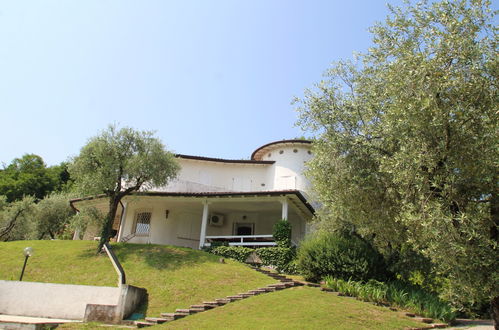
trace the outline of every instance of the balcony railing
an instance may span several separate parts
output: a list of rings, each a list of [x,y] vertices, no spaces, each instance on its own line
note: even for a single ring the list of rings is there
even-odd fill
[[[203,245],[207,247],[211,246],[211,243],[216,241],[221,242],[228,242],[229,246],[275,246],[277,245],[274,240],[272,235],[230,235],[228,236],[206,236],[206,241]]]

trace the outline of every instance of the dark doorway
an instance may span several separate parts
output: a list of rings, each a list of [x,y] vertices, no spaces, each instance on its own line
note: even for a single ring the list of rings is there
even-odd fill
[[[254,224],[250,223],[235,223],[234,226],[235,226],[234,230],[234,234],[237,235],[253,235],[254,228]]]

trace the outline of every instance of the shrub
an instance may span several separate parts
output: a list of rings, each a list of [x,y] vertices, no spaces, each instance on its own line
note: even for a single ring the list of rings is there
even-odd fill
[[[273,235],[274,239],[276,242],[278,247],[285,248],[289,248],[291,245],[291,229],[292,231],[291,224],[286,220],[282,219],[275,223],[273,227]]]
[[[218,247],[214,247],[208,252],[221,256],[234,259],[240,262],[244,263],[248,257],[254,250],[250,248],[237,246],[216,246]]]
[[[376,251],[368,243],[356,236],[333,233],[321,232],[303,241],[298,251],[298,257],[297,259],[298,267],[302,274],[307,280],[318,281],[328,275],[341,279],[348,280],[348,279],[364,281],[371,279],[383,280],[387,277],[387,273],[383,257]]]
[[[262,265],[275,267],[279,272],[296,273],[296,268],[294,261],[296,254],[296,249],[292,248],[274,247],[255,249],[237,246],[213,246],[206,250],[209,252],[221,256],[234,259],[240,262],[244,263],[251,253],[255,251],[258,256],[262,261]]]
[[[267,248],[261,248],[256,250],[257,255],[259,256],[261,260],[263,265],[270,266],[275,266],[278,272],[294,273],[292,263],[295,258],[296,254],[296,250],[294,248],[284,247],[269,247]]]

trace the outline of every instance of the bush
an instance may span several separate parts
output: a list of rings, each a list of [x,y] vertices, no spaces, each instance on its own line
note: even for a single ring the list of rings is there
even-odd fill
[[[275,223],[273,227],[273,235],[274,239],[276,242],[278,247],[285,248],[289,248],[291,245],[291,229],[292,231],[291,224],[286,220],[282,219]]]
[[[384,280],[388,277],[383,257],[369,244],[360,238],[352,235],[333,233],[321,232],[303,241],[298,251],[297,261],[299,270],[306,279],[312,281],[318,281],[329,275],[337,278],[346,280],[350,279],[354,280],[365,281],[372,279]]]
[[[294,268],[292,263],[296,256],[296,251],[294,248],[284,247],[270,247],[264,248],[256,249],[256,253],[260,258],[263,265],[276,267],[278,272],[292,273],[297,272],[292,268]]]
[[[245,262],[248,257],[248,256],[255,250],[250,248],[237,246],[219,246],[209,249],[209,252],[223,257],[230,258],[234,259],[240,262],[245,263]]]
[[[255,249],[237,246],[217,246],[207,249],[208,252],[227,258],[231,258],[240,262],[244,263],[251,253],[255,251],[257,255],[262,261],[262,265],[275,267],[279,272],[292,273],[296,273],[296,267],[294,263],[294,260],[296,256],[296,251],[294,248],[272,247]]]

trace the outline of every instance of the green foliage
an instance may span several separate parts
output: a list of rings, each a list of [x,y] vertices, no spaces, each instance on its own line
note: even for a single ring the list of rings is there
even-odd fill
[[[364,54],[359,54],[357,63],[341,62],[333,66],[315,90],[308,90],[300,104],[301,126],[318,134],[314,146],[314,158],[309,164],[311,178],[324,208],[321,218],[335,228],[342,227],[345,223],[352,224],[360,235],[373,240],[374,244],[387,255],[405,245],[430,260],[434,272],[448,278],[443,293],[448,299],[463,307],[470,302],[499,299],[499,196],[498,177],[499,141],[496,130],[499,126],[497,76],[498,67],[496,13],[490,9],[490,2],[478,0],[436,1],[422,1],[412,7],[409,3],[403,8],[391,8],[392,13],[385,22],[372,27],[374,45]]]
[[[273,227],[273,237],[278,246],[284,248],[289,248],[291,245],[291,235],[292,227],[288,220],[283,219],[276,222]]]
[[[58,166],[47,167],[43,160],[40,156],[32,154],[26,154],[20,158],[15,158],[10,165],[0,171],[0,195],[5,195],[9,202],[20,200],[25,196],[33,196],[38,199],[41,199],[49,193],[53,191],[60,191],[69,179],[66,169],[66,165],[63,163]]]
[[[387,276],[383,257],[367,243],[358,237],[351,235],[324,232],[320,232],[303,241],[298,251],[297,264],[301,273],[307,280],[318,281],[329,275],[337,278],[358,280],[383,279]]]
[[[246,260],[249,256],[254,250],[255,249],[245,247],[231,246],[218,246],[209,250],[209,252],[224,257],[233,259],[242,263],[245,263]]]
[[[49,238],[67,239],[71,238],[71,231],[70,224],[75,213],[69,204],[70,195],[61,193],[55,193],[46,197],[34,206],[33,214],[32,216],[35,223],[36,238],[40,239]]]
[[[296,256],[296,250],[293,248],[275,247],[271,247],[254,249],[246,247],[236,246],[213,246],[208,251],[208,252],[228,258],[231,258],[240,262],[245,263],[250,254],[255,251],[257,255],[262,261],[262,265],[275,267],[279,272],[292,273],[296,272],[293,262]]]
[[[146,189],[156,186],[163,186],[171,179],[175,177],[179,168],[173,154],[167,151],[161,141],[153,136],[153,132],[143,131],[137,131],[127,127],[119,129],[114,126],[110,126],[100,134],[90,139],[88,143],[82,148],[79,155],[75,157],[69,167],[69,172],[78,191],[83,194],[104,194],[109,197],[109,211],[103,226],[98,250],[108,241],[111,234],[112,225],[119,202],[125,196],[140,189]]]
[[[260,258],[263,264],[263,265],[275,267],[278,272],[286,273],[291,274],[296,273],[296,268],[294,262],[296,255],[296,248],[284,247],[279,246],[277,247],[269,247],[256,249],[256,253]]]
[[[382,304],[388,304],[397,306],[411,311],[420,315],[441,320],[447,322],[451,321],[456,318],[456,313],[449,304],[439,299],[437,295],[427,292],[415,286],[408,285],[398,281],[386,283],[370,280],[366,283],[349,280],[339,279],[326,275],[325,280],[327,287],[348,296],[356,297],[360,300]]]
[[[35,226],[31,216],[34,208],[34,198],[30,196],[25,197],[21,200],[10,203],[6,203],[6,196],[0,196],[0,241],[26,240],[31,238],[34,236]]]

